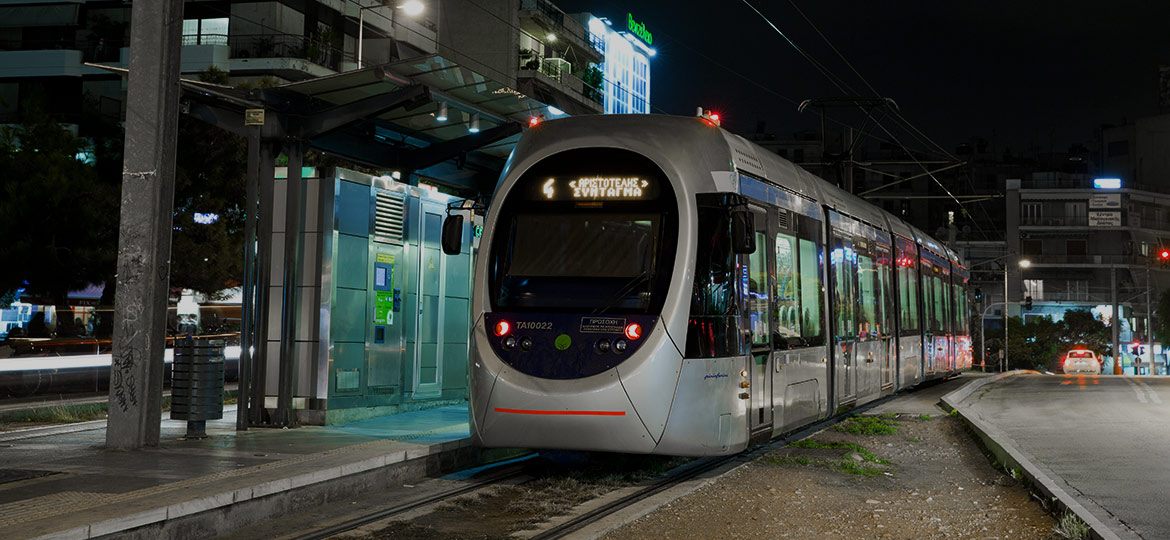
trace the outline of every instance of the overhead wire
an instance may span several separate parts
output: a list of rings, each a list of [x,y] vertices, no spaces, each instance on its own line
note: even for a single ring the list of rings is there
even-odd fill
[[[793,8],[826,43],[849,68],[866,86],[876,96],[881,97],[881,93],[860,73],[848,59],[804,12],[799,7],[794,0],[787,0]],[[920,143],[924,142],[937,149],[947,158],[957,162],[961,161],[903,116],[900,110],[894,109],[894,115],[895,121],[900,121],[902,125],[910,131],[912,135],[916,137]],[[974,194],[978,192],[968,170],[964,169],[961,174]],[[979,209],[983,212],[989,223],[994,221],[984,204],[978,204]],[[985,234],[976,221],[976,226],[980,228],[980,232]],[[966,211],[966,207],[961,204],[960,208]]]
[[[747,0],[742,1],[779,34],[803,57],[843,92],[855,93],[849,85],[841,83],[842,79],[838,77],[801,47],[782,31],[764,14]],[[918,158],[913,151],[909,148],[888,128],[879,121],[875,120],[875,124],[903,150],[935,183],[964,213],[968,213],[966,207]],[[805,20],[830,47],[878,98],[882,96],[853,66],[838,49],[795,4],[792,0],[788,1]],[[971,220],[983,236],[988,236],[976,220]],[[955,158],[931,140],[934,145],[942,150],[943,154],[957,161]],[[910,123],[895,110],[896,116],[905,123]],[[860,109],[869,116],[871,116],[867,110],[859,105]],[[986,214],[986,209],[980,206]]]

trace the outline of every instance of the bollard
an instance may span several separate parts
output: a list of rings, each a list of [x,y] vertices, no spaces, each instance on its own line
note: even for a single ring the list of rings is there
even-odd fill
[[[222,419],[223,415],[224,371],[224,353],[225,341],[221,339],[195,339],[188,337],[175,341],[172,368],[171,419],[187,421],[186,439],[206,438],[206,420]]]

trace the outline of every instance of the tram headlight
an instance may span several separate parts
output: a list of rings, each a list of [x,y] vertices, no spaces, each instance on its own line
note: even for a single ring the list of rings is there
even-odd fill
[[[507,350],[511,350],[515,348],[517,341],[515,337],[509,336],[502,341],[503,348]]]
[[[509,333],[510,329],[511,329],[510,325],[507,321],[501,320],[496,323],[494,330],[496,336],[501,337]]]
[[[609,352],[611,344],[609,340],[602,338],[596,343],[596,347],[597,351],[601,353],[605,353]]]
[[[643,330],[640,324],[635,322],[633,322],[628,324],[625,328],[624,334],[628,339],[632,340],[636,340],[640,338]]]
[[[519,344],[520,348],[524,351],[529,351],[533,345],[533,341],[528,337],[524,337],[520,339]]]
[[[623,353],[627,350],[628,344],[627,340],[621,339],[617,339],[613,344],[613,348],[615,352],[619,353]]]

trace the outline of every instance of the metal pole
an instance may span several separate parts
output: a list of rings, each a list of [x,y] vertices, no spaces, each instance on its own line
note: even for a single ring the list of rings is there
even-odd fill
[[[274,225],[273,211],[274,203],[274,162],[279,148],[274,142],[262,142],[260,147],[259,166],[259,177],[260,205],[258,213],[259,223],[256,286],[256,353],[252,359],[252,383],[250,391],[253,397],[248,413],[250,425],[260,425],[268,423],[265,417],[269,347],[270,293],[272,266],[272,245]]]
[[[1149,375],[1157,375],[1157,370],[1154,363],[1153,350],[1153,329],[1151,325],[1151,302],[1150,279],[1150,268],[1147,262],[1146,283],[1146,304],[1147,309],[1146,318],[1146,329],[1147,353],[1149,365]]]
[[[1004,266],[1004,297],[1003,318],[1004,332],[1003,355],[1001,362],[1001,372],[1006,371],[1008,364],[1008,335],[1009,319],[1008,308],[1009,304],[1008,297],[1008,272],[1009,266],[1005,261]]]
[[[241,317],[241,350],[237,369],[238,379],[236,429],[248,430],[248,409],[251,360],[251,355],[255,341],[256,285],[256,261],[257,197],[259,177],[260,145],[260,126],[249,126],[248,131],[246,202],[244,281]]]
[[[357,49],[357,66],[360,70],[363,66],[363,47],[364,25],[364,7],[359,6],[359,27]]]
[[[115,307],[115,321],[109,391],[109,415],[105,445],[113,449],[135,449],[159,444],[172,227],[173,217],[179,95],[180,48],[183,0],[133,3],[122,188]]]
[[[1112,316],[1111,320],[1112,336],[1112,347],[1114,359],[1114,374],[1119,375],[1123,374],[1122,361],[1119,339],[1119,329],[1120,325],[1119,316],[1119,310],[1117,296],[1117,288],[1116,267],[1111,264],[1111,276]]]
[[[281,315],[280,353],[279,357],[277,407],[274,423],[283,426],[290,426],[296,424],[292,412],[292,398],[294,369],[296,365],[296,326],[297,304],[296,300],[299,275],[298,269],[300,261],[300,237],[303,183],[302,179],[303,145],[299,140],[294,140],[288,146],[288,165],[286,193],[283,265]]]

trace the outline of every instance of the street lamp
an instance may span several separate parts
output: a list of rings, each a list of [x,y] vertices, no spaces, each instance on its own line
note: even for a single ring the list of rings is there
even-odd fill
[[[380,0],[377,4],[369,6],[363,6],[358,8],[359,18],[359,29],[357,47],[357,65],[359,69],[363,67],[364,15],[364,10],[379,8],[388,6],[387,0]],[[400,9],[407,15],[411,17],[415,17],[421,14],[425,10],[425,5],[419,0],[407,0],[396,5],[396,8]],[[394,18],[391,18],[392,23]]]
[[[1008,273],[1010,266],[1005,263],[1001,263],[1003,268],[1004,282],[1003,320],[1004,338],[1000,370],[1006,372],[1008,344]],[[984,320],[987,310],[996,304],[991,304],[986,307],[981,314],[980,341],[980,345],[981,361],[986,365],[986,352],[984,336]],[[1014,253],[1010,253],[1005,255],[970,265],[972,270],[976,267],[981,265],[988,264],[1012,257],[1016,257],[1019,255]],[[1018,264],[1020,268],[1027,268],[1031,266],[1031,260],[1020,258]]]

